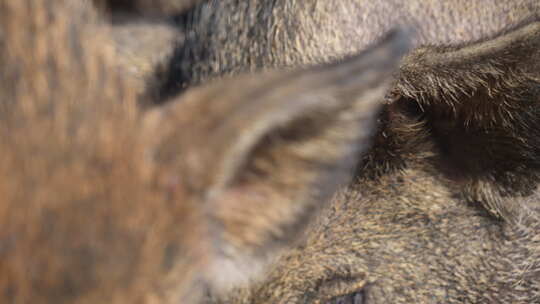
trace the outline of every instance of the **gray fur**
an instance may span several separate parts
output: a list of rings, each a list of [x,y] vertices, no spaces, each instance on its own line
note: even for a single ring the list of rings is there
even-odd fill
[[[186,42],[177,47],[169,63],[171,70],[164,78],[164,82],[157,93],[162,99],[172,96],[187,87],[202,83],[209,79],[241,72],[272,68],[285,68],[326,63],[359,52],[378,39],[391,29],[403,25],[414,28],[417,32],[417,45],[426,44],[455,43],[475,40],[498,33],[505,28],[513,26],[538,13],[540,8],[537,0],[512,1],[492,0],[469,1],[465,0],[430,0],[406,1],[390,0],[382,1],[360,0],[335,1],[321,0],[211,0],[202,2],[183,14],[178,23],[186,33]]]

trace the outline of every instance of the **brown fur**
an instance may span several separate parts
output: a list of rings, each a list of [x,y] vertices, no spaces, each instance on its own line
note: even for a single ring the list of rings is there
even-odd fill
[[[389,82],[389,75],[406,49],[406,42],[401,34],[386,41],[383,45],[341,63],[313,69],[227,79],[189,92],[164,106],[146,112],[136,106],[136,92],[131,81],[116,68],[109,27],[99,22],[94,11],[88,6],[75,1],[22,0],[0,1],[0,158],[0,303],[193,303],[205,285],[218,290],[246,275],[294,241],[312,215],[350,174],[352,165],[371,133],[373,120]]]
[[[327,303],[331,304],[424,303],[540,303],[540,218],[538,177],[540,125],[538,106],[540,95],[539,61],[540,57],[540,22],[533,20],[512,30],[479,42],[447,47],[425,47],[415,50],[404,59],[394,87],[380,118],[379,131],[374,141],[374,145],[358,166],[356,179],[334,198],[333,202],[310,228],[304,241],[297,248],[281,257],[267,277],[252,288],[242,290],[219,303]]]
[[[414,45],[468,42],[496,34],[506,28],[511,27],[540,12],[540,7],[537,0],[506,1],[502,0],[386,0],[382,1],[364,0],[210,0],[200,2],[177,19],[179,26],[187,31],[186,42],[176,48],[168,66],[172,69],[165,77],[157,95],[162,97],[161,101],[189,87],[223,75],[234,75],[242,72],[264,70],[270,68],[290,68],[328,63],[363,50],[390,30],[398,26],[413,27],[417,33]]]

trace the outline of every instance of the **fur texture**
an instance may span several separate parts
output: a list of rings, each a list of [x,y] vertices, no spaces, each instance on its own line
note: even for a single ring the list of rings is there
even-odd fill
[[[0,158],[0,303],[195,303],[202,288],[221,290],[264,267],[266,261],[294,242],[313,215],[329,198],[340,182],[347,180],[358,153],[365,149],[392,72],[407,48],[407,39],[402,35],[391,36],[381,45],[344,62],[312,69],[226,79],[188,92],[164,106],[145,110],[137,106],[138,90],[127,75],[118,71],[110,26],[99,21],[93,7],[77,1],[20,0],[0,1]]]
[[[293,0],[289,1],[275,0],[207,0],[199,3],[176,18],[177,24],[186,34],[186,42],[177,46],[166,68],[171,68],[161,77],[155,93],[158,103],[192,86],[223,75],[233,75],[243,72],[264,70],[270,68],[290,68],[328,63],[363,50],[393,28],[404,26],[417,30],[415,45],[455,43],[471,41],[496,34],[506,28],[511,27],[540,12],[537,0],[504,1],[498,0],[482,0],[473,2],[465,0],[423,0],[413,1],[391,0],[382,1],[360,0],[333,1],[325,0]]]
[[[281,257],[265,278],[250,289],[241,290],[219,303],[347,303],[354,304],[399,303],[540,303],[540,267],[539,260],[540,198],[538,183],[539,94],[540,22],[533,20],[501,34],[478,42],[446,47],[427,46],[414,51],[404,59],[379,121],[379,130],[371,149],[358,166],[355,180],[334,198],[333,202],[309,229],[306,238],[297,248]]]

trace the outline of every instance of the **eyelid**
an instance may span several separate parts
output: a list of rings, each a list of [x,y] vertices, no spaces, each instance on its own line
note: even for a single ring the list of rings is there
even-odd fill
[[[339,297],[346,296],[354,293],[361,292],[368,284],[367,278],[365,274],[361,274],[355,275],[348,274],[344,275],[336,274],[330,279],[323,281],[318,289],[318,293],[321,298],[313,302],[313,304],[322,304],[326,303],[332,299]]]

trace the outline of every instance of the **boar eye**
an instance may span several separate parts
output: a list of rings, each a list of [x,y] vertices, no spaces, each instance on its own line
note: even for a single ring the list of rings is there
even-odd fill
[[[353,293],[352,293],[342,296],[333,298],[326,302],[326,304],[365,304],[365,295],[363,291],[358,291]]]

